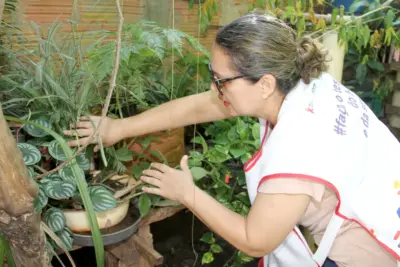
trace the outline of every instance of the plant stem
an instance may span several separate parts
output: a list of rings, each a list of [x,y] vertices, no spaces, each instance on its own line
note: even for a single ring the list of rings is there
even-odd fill
[[[110,85],[107,94],[104,106],[102,110],[102,114],[98,124],[91,136],[89,137],[87,142],[76,151],[72,156],[57,167],[45,173],[35,177],[39,179],[43,177],[56,172],[66,166],[73,159],[78,155],[83,152],[86,147],[91,143],[93,139],[97,136],[102,123],[107,114],[113,92],[116,85],[116,78],[118,73],[120,60],[121,40],[122,31],[123,23],[124,19],[123,14],[121,9],[120,0],[116,0],[116,4],[118,11],[119,17],[119,21],[117,33],[116,48],[115,57],[115,61],[110,80]]]

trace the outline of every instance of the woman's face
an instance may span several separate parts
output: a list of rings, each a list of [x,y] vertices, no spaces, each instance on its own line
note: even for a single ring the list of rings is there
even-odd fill
[[[220,90],[218,90],[215,82],[212,82],[211,89],[219,95],[220,100],[224,102],[225,107],[229,110],[231,115],[250,116],[265,117],[266,108],[268,105],[268,98],[272,93],[275,86],[275,79],[270,75],[264,75],[258,82],[253,83],[243,78],[238,78],[225,82],[220,85]],[[223,79],[235,77],[241,74],[234,71],[230,66],[230,58],[218,45],[214,45],[212,50],[210,67],[214,75],[214,79]]]

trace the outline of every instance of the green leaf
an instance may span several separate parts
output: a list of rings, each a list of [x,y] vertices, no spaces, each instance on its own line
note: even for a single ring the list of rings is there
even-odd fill
[[[241,260],[241,261],[245,262],[249,262],[253,260],[253,258],[240,251],[239,250],[238,255]]]
[[[194,143],[201,144],[202,146],[203,153],[207,153],[208,151],[208,146],[203,136],[199,135],[192,139],[193,144]]]
[[[367,66],[364,64],[358,64],[356,68],[356,78],[357,82],[361,85],[365,80],[367,72]]]
[[[44,216],[44,220],[45,222],[53,232],[58,232],[63,230],[66,225],[66,220],[63,212],[61,209],[55,208],[54,207],[47,210]]]
[[[190,170],[195,181],[199,180],[203,178],[209,174],[209,172],[203,168],[199,167],[192,167]]]
[[[58,173],[61,178],[65,181],[70,181],[76,183],[74,170],[73,169],[73,165],[76,165],[78,168],[77,169],[77,170],[81,176],[82,177],[84,177],[84,171],[78,167],[77,165],[76,163],[71,163],[64,167],[65,168],[60,169]]]
[[[230,152],[233,156],[234,158],[238,158],[247,153],[247,150],[246,150],[242,148],[232,148],[231,147]]]
[[[215,243],[215,239],[213,234],[212,232],[208,232],[204,234],[203,235],[200,240],[201,241],[208,244],[213,244]]]
[[[43,137],[48,135],[48,133],[38,127],[36,127],[30,124],[25,124],[23,128],[28,134],[34,137]],[[36,119],[34,120],[29,121],[33,123],[34,123],[46,128],[51,129],[51,125],[48,120],[42,119]]]
[[[260,138],[260,123],[254,123],[252,127],[252,135],[254,139],[255,140],[259,140]]]
[[[357,11],[360,8],[369,4],[369,2],[365,0],[361,0],[363,1],[353,2],[349,8],[349,13],[353,13]]]
[[[131,169],[131,174],[132,172],[133,177],[138,178],[140,178],[142,175],[143,169],[138,165],[133,165]]]
[[[33,168],[34,167],[27,167],[29,177],[34,178],[35,176],[35,172]]]
[[[22,155],[25,165],[34,165],[40,161],[41,159],[41,154],[39,150],[34,146],[30,144],[26,143],[17,143],[17,145],[22,154]]]
[[[37,196],[35,197],[34,202],[35,211],[39,213],[41,212],[43,208],[47,205],[48,201],[48,197],[45,192],[43,186],[40,184],[38,184],[39,190],[39,192]]]
[[[68,158],[65,154],[63,150],[57,140],[52,140],[54,141],[50,142],[48,149],[50,155],[55,159],[61,161],[66,161]]]
[[[218,244],[214,243],[216,244],[212,244],[210,248],[210,249],[212,252],[217,254],[222,252],[223,251],[222,247]]]
[[[81,154],[77,155],[76,160],[79,166],[82,170],[86,171],[90,170],[90,161],[88,157],[83,153],[84,154]]]
[[[94,209],[96,212],[100,212],[112,209],[116,207],[117,203],[111,191],[102,186],[92,186],[88,188],[89,190],[89,194],[93,204]]]
[[[120,161],[127,162],[132,161],[132,156],[134,153],[134,152],[129,150],[128,148],[124,147],[117,149],[115,153],[118,160]]]
[[[202,257],[202,265],[207,264],[208,264],[214,261],[214,257],[212,253],[210,252],[206,252]]]
[[[72,250],[73,240],[73,235],[71,230],[67,227],[64,228],[64,229],[58,232],[57,231],[57,235],[63,243],[68,251],[70,251]]]
[[[393,26],[393,22],[395,17],[395,14],[391,8],[386,14],[385,19],[385,27],[386,29],[391,27]]]
[[[160,139],[156,137],[152,136],[148,136],[146,139],[140,142],[141,145],[143,150],[145,150],[150,146],[151,142],[155,141],[159,141]]]
[[[241,192],[237,194],[236,197],[238,199],[243,203],[249,206],[251,205],[249,197],[247,193],[248,192]]]
[[[40,180],[40,183],[43,184],[54,181],[62,181],[63,179],[61,178],[59,174],[53,173],[55,174],[51,174],[44,177]]]
[[[151,208],[151,204],[152,204],[150,199],[148,195],[146,194],[142,194],[139,198],[139,212],[140,210],[141,217],[145,217],[149,212]]]
[[[367,64],[370,68],[374,70],[379,72],[383,72],[384,70],[384,65],[381,63],[377,61],[373,60],[369,61],[368,60]]]
[[[337,8],[333,8],[332,13],[331,20],[331,24],[334,25],[336,24],[337,17],[339,13],[339,9]]]
[[[64,199],[68,199],[74,195],[76,191],[76,186],[75,182],[67,181],[59,181],[55,180],[55,181],[48,182],[43,185],[43,187],[44,191],[49,198],[60,200]]]

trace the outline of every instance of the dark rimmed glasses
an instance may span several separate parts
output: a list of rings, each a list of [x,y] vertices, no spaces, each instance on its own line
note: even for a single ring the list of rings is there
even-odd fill
[[[220,96],[223,96],[222,88],[224,83],[237,79],[245,77],[245,75],[238,75],[233,77],[218,79],[215,78],[215,74],[211,67],[211,63],[209,63],[208,66],[210,73],[212,82],[215,83],[217,89]]]

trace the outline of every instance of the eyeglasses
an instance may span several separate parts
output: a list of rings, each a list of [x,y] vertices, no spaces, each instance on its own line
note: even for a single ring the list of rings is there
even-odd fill
[[[215,83],[216,86],[219,94],[220,96],[224,96],[223,95],[222,91],[223,83],[234,80],[236,79],[245,77],[245,75],[238,75],[233,77],[218,79],[215,78],[215,74],[211,67],[211,63],[209,63],[208,66],[211,75],[211,79],[213,83]]]

